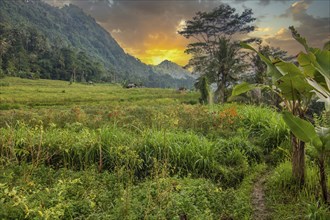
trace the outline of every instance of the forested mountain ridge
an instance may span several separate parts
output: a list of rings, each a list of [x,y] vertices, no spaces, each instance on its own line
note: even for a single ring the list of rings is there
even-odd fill
[[[68,80],[90,80],[103,81],[130,82],[141,83],[146,86],[155,87],[174,87],[185,86],[190,87],[193,83],[193,79],[175,79],[167,75],[159,74],[151,67],[143,63],[134,57],[126,53],[105,29],[102,28],[92,17],[85,14],[83,10],[73,5],[66,6],[62,8],[57,8],[49,5],[39,0],[0,0],[0,39],[1,45],[0,52],[1,58],[0,63],[3,71],[9,75],[15,74],[21,76],[33,74],[45,78]]]

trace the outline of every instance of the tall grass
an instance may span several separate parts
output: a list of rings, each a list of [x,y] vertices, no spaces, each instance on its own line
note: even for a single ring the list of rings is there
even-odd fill
[[[0,218],[10,219],[35,218],[139,219],[178,219],[186,217],[190,219],[251,219],[252,208],[249,200],[253,180],[264,167],[263,162],[267,159],[280,164],[290,153],[286,147],[288,131],[279,114],[269,108],[232,104],[203,106],[195,103],[199,95],[194,92],[182,94],[170,89],[123,89],[116,85],[105,84],[92,86],[77,84],[70,85],[64,82],[56,81],[4,78],[10,86],[2,87],[0,102],[0,125]],[[277,188],[291,186],[286,182],[272,177]],[[317,190],[313,182],[305,192]]]
[[[330,219],[330,212],[329,207],[321,202],[322,200],[321,190],[319,184],[318,168],[312,163],[308,163],[307,170],[307,176],[305,185],[303,187],[297,186],[292,178],[291,161],[285,161],[277,166],[267,179],[266,187],[267,189],[267,204],[273,211],[272,218],[277,219],[282,219],[286,218],[295,219]],[[328,180],[329,184],[330,180]]]
[[[209,178],[226,186],[235,186],[242,181],[250,165],[260,161],[261,155],[260,150],[247,141],[242,141],[238,136],[232,140],[219,139],[215,141],[210,141],[206,138],[191,132],[156,130],[144,130],[140,134],[121,128],[109,126],[103,127],[97,130],[85,128],[78,124],[74,124],[63,129],[54,127],[44,130],[42,126],[31,127],[19,122],[15,127],[1,128],[0,151],[1,158],[20,164],[25,163],[31,163],[36,165],[43,164],[58,168],[64,167],[76,170],[83,170],[94,165],[99,167],[99,171],[106,170],[114,170],[119,167],[124,167],[126,171],[130,170],[138,178],[145,178],[153,171],[155,160],[169,166],[170,173],[174,175],[201,177]]]

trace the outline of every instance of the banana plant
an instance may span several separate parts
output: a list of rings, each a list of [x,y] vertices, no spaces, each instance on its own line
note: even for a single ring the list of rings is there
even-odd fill
[[[318,98],[318,101],[324,102],[327,110],[330,110],[330,60],[329,41],[322,50],[317,48],[312,48],[308,46],[305,38],[301,37],[293,27],[289,27],[292,33],[294,39],[304,46],[306,52],[300,52],[297,58],[299,64],[297,67],[294,63],[286,62],[280,59],[271,57],[268,58],[249,45],[241,42],[241,46],[246,49],[251,50],[257,53],[261,59],[267,66],[267,73],[272,79],[272,86],[243,83],[234,87],[232,93],[232,98],[255,88],[270,89],[282,98],[284,109],[290,112],[295,116],[304,119],[310,103],[315,94]],[[305,155],[304,151],[305,143],[305,139],[299,139],[292,131],[291,140],[293,150],[292,159],[292,172],[293,176],[300,184],[304,184],[305,174]]]
[[[306,143],[310,143],[314,148],[314,152],[315,152],[313,156],[316,158],[319,169],[320,183],[322,192],[322,196],[325,203],[328,203],[327,183],[326,168],[326,158],[328,154],[329,156],[330,150],[330,128],[322,127],[315,127],[308,121],[302,119],[293,115],[294,114],[287,112],[283,112],[283,118],[286,123],[294,135]]]
[[[307,45],[306,39],[301,36],[293,27],[289,27],[292,33],[293,38],[297,40],[297,41],[305,47],[306,53],[301,52],[298,57],[299,64],[302,68],[307,81],[313,88],[313,91],[319,99],[320,102],[324,102],[326,111],[330,111],[330,40],[325,44],[322,50],[318,48],[312,48]]]

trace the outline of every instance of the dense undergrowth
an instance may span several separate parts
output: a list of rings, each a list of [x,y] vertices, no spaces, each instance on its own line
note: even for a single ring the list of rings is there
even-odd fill
[[[234,104],[203,106],[195,104],[198,95],[193,92],[181,93],[171,90],[149,89],[136,89],[126,90],[114,85],[101,85],[91,86],[80,84],[67,85],[63,82],[40,80],[36,81],[10,78],[5,78],[6,86],[1,87],[0,106],[4,110],[0,111],[0,218],[5,219],[73,219],[252,219],[252,209],[250,199],[253,181],[261,171],[266,169],[265,162],[271,167],[277,167],[269,175],[266,186],[267,198],[273,219],[280,219],[284,216],[291,216],[298,219],[310,216],[315,219],[322,219],[329,212],[324,205],[318,203],[319,189],[315,164],[309,159],[308,183],[304,189],[293,189],[289,171],[290,149],[288,139],[288,130],[279,114],[271,108]]]

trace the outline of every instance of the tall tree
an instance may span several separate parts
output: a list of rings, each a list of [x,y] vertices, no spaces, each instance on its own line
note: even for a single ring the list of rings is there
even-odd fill
[[[76,56],[75,52],[72,49],[68,48],[62,48],[61,51],[62,54],[64,59],[64,66],[66,71],[65,78],[65,79],[69,79],[71,78],[74,82],[75,80],[76,65],[77,59],[76,61]]]
[[[238,49],[239,49],[236,42],[231,40],[233,35],[238,34],[245,34],[254,30],[254,26],[249,24],[256,20],[254,19],[252,9],[246,9],[240,14],[236,13],[235,9],[226,4],[221,4],[220,6],[209,12],[198,12],[194,18],[186,22],[186,25],[179,33],[188,39],[193,38],[195,41],[189,44],[185,52],[192,55],[188,65],[194,68],[195,71],[208,76],[210,83],[216,83],[217,85],[216,96],[221,103],[225,102],[227,97],[226,90],[230,84],[229,82],[237,72],[241,69],[242,65]]]

